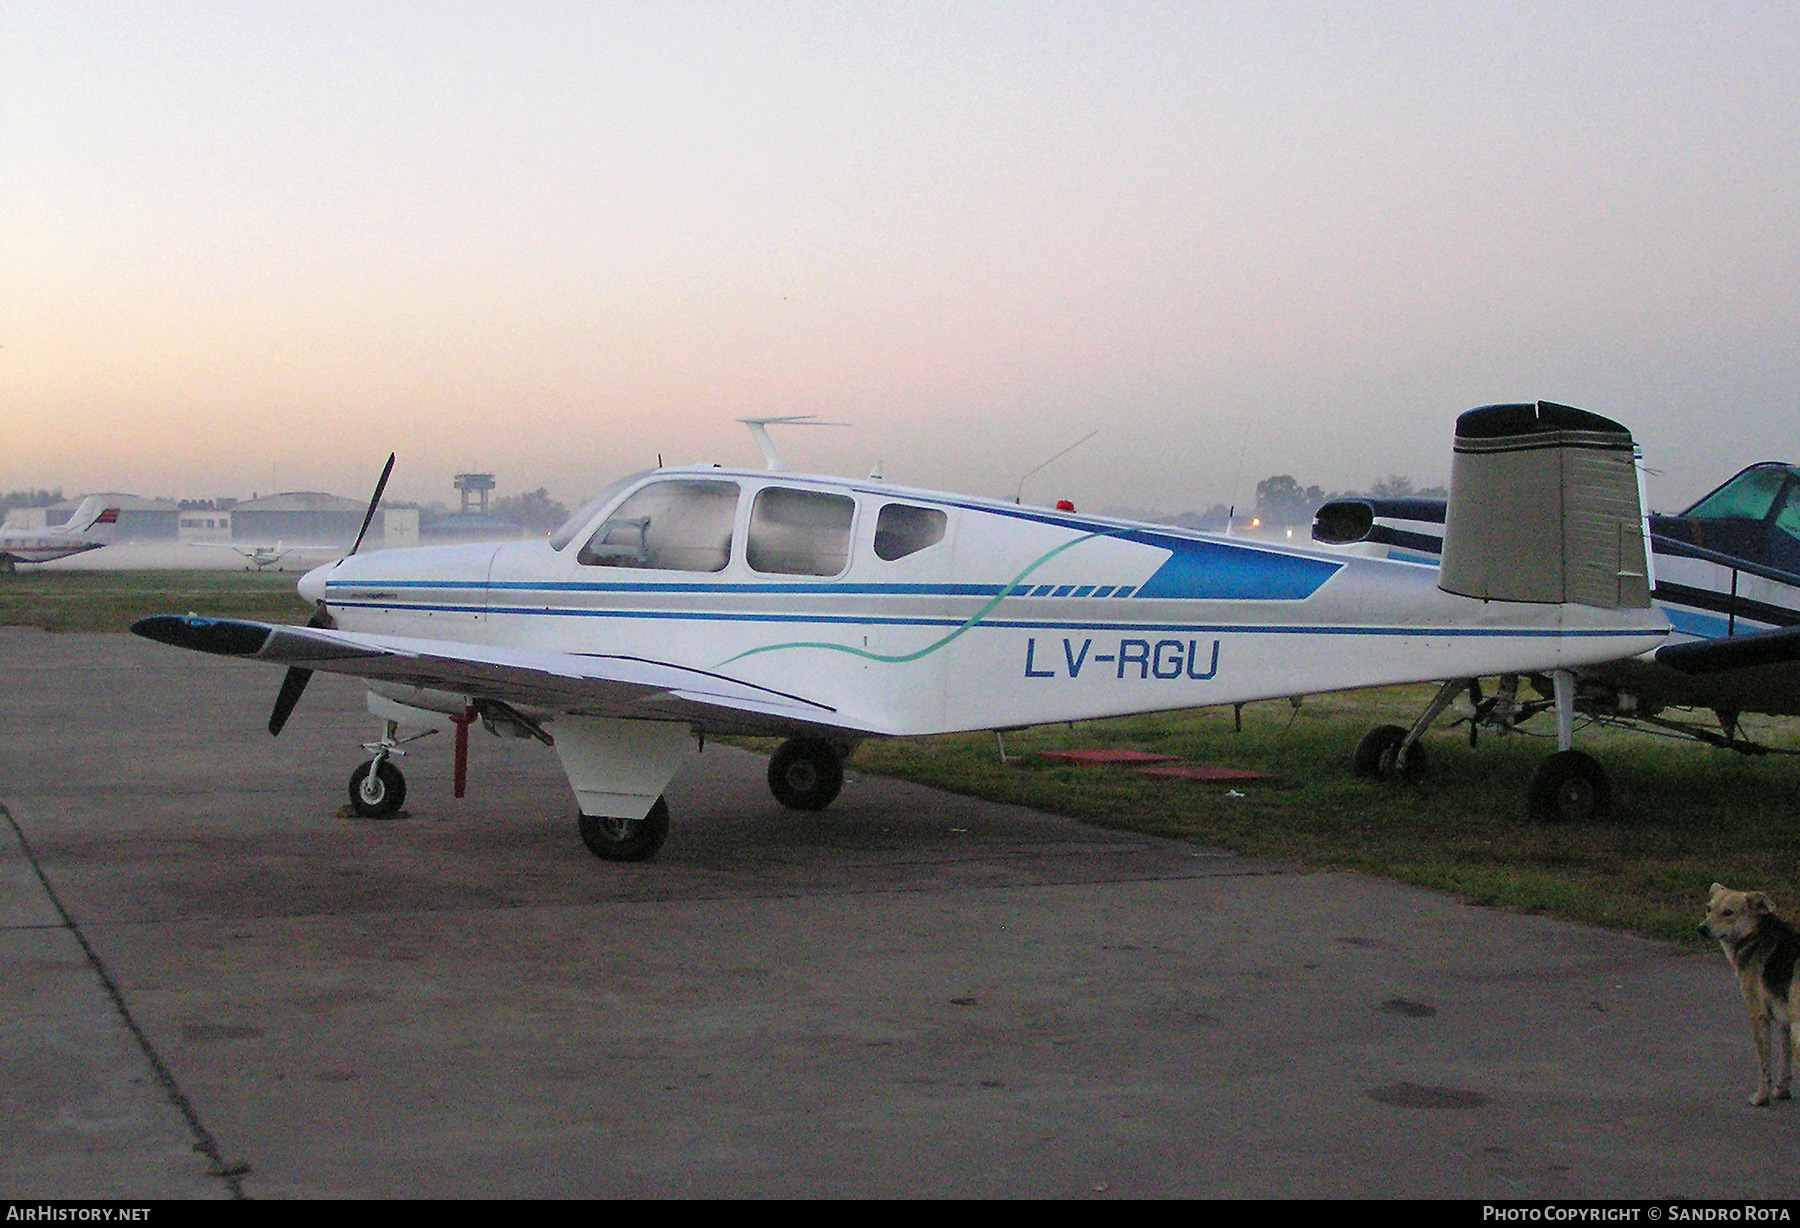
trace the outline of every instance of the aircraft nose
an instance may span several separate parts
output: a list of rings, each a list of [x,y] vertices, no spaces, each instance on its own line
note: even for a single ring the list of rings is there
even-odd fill
[[[329,572],[338,565],[335,561],[310,570],[298,581],[297,588],[302,597],[315,605],[324,599],[326,579]]]

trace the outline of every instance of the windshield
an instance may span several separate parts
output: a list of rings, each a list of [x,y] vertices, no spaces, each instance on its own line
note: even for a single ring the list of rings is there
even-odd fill
[[[1765,520],[1775,505],[1776,500],[1794,472],[1787,465],[1765,464],[1748,468],[1682,513],[1688,518],[1706,520]]]
[[[647,476],[654,471],[645,470],[630,474],[613,482],[599,493],[587,499],[549,538],[549,545],[556,550],[563,549],[585,528],[600,511],[626,488]]]

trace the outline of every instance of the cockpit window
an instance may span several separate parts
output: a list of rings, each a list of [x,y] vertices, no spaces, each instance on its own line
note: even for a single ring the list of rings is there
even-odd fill
[[[1710,520],[1742,520],[1761,521],[1767,519],[1790,476],[1786,466],[1757,466],[1745,471],[1688,509],[1683,515],[1691,519]]]
[[[833,576],[843,572],[848,563],[855,500],[845,495],[780,487],[766,487],[756,495],[750,519],[746,556],[751,567],[758,572],[777,574]]]
[[[560,551],[570,543],[580,531],[586,527],[601,509],[624,489],[640,480],[651,471],[637,472],[613,482],[600,492],[584,501],[580,506],[549,538],[551,548]]]
[[[709,573],[724,570],[730,559],[739,488],[738,484],[726,481],[677,479],[652,483],[630,496],[614,510],[576,556],[584,565]]]
[[[890,502],[882,507],[878,516],[874,539],[874,550],[878,558],[887,561],[895,561],[935,545],[943,539],[948,518],[943,510]]]

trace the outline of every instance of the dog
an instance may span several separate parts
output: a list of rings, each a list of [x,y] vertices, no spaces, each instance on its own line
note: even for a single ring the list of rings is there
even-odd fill
[[[1792,1096],[1793,1057],[1800,1024],[1800,988],[1795,981],[1796,962],[1800,959],[1800,930],[1777,915],[1769,897],[1761,892],[1733,891],[1716,882],[1712,886],[1705,918],[1698,927],[1701,933],[1718,941],[1736,973],[1750,1014],[1752,1033],[1761,1072],[1760,1084],[1749,1102],[1758,1108]]]

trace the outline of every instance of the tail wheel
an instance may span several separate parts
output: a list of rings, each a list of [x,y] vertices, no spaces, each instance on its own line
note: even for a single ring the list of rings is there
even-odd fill
[[[365,761],[352,774],[349,781],[349,795],[353,810],[361,817],[376,819],[391,818],[399,812],[406,796],[406,785],[401,772],[384,758],[377,764]]]
[[[1604,769],[1590,756],[1578,750],[1556,752],[1543,761],[1533,775],[1527,790],[1527,809],[1531,818],[1542,823],[1582,823],[1605,817],[1611,810],[1610,785]]]
[[[650,858],[661,848],[668,834],[670,817],[666,801],[659,797],[645,816],[636,820],[612,817],[579,816],[579,828],[582,841],[593,855],[603,860],[616,861],[641,861]]]
[[[770,788],[777,800],[790,809],[817,811],[829,805],[841,791],[843,780],[842,756],[836,747],[819,738],[795,738],[784,743],[771,758],[768,774]]]

